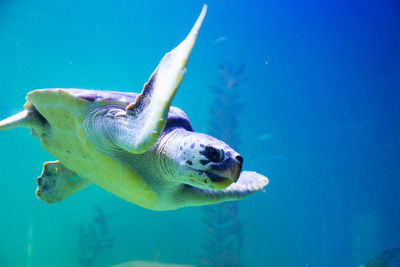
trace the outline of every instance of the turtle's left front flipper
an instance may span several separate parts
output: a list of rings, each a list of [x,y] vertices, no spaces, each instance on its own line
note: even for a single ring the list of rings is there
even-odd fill
[[[175,48],[165,55],[137,98],[135,102],[130,104],[127,108],[128,119],[133,121],[127,127],[135,127],[134,138],[130,135],[128,140],[122,136],[119,141],[119,146],[132,153],[140,153],[144,152],[154,145],[162,131],[165,125],[171,103],[186,70],[187,61],[195,43],[196,39],[198,33],[206,13],[207,6],[204,5],[202,11],[187,37]]]
[[[25,110],[14,115],[1,121],[0,122],[0,130],[7,130],[19,127],[28,127],[32,129],[32,135],[36,137],[40,137],[43,133],[45,131],[46,123],[45,119],[32,107],[25,107]]]
[[[228,187],[222,190],[213,190],[196,188],[191,186],[186,186],[183,193],[183,197],[180,197],[178,205],[179,207],[190,206],[199,206],[219,203],[221,202],[239,200],[247,196],[255,193],[264,189],[264,187],[268,185],[269,181],[268,178],[256,172],[247,171],[243,171],[240,175],[239,180],[235,183],[233,183]]]
[[[95,110],[89,114],[85,122],[88,135],[93,144],[102,144],[97,146],[99,148],[106,146],[116,146],[131,153],[139,154],[145,152],[154,145],[164,128],[166,124],[169,109],[172,101],[184,75],[187,62],[206,12],[207,6],[204,5],[200,15],[186,38],[175,48],[165,55],[136,99],[135,102],[128,105],[125,110],[117,107],[106,107]]]
[[[48,162],[44,163],[43,170],[41,176],[37,178],[37,182],[38,186],[36,192],[37,197],[41,200],[47,203],[59,202],[69,195],[86,187],[92,183],[86,179],[79,177],[75,172],[71,171],[66,168],[58,161],[53,162]]]

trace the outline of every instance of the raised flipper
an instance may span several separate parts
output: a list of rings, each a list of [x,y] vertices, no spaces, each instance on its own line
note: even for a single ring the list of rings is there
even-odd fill
[[[50,203],[57,202],[62,200],[69,195],[86,187],[92,183],[86,179],[77,176],[77,174],[67,169],[58,161],[44,163],[43,170],[41,176],[37,178],[38,187],[36,191],[36,194],[39,199],[45,202]]]
[[[91,141],[95,144],[102,144],[97,147],[103,147],[108,144],[116,146],[126,151],[137,154],[143,153],[153,146],[165,126],[169,108],[186,70],[185,68],[196,39],[199,30],[206,13],[207,6],[204,5],[201,13],[187,37],[175,48],[165,55],[136,99],[135,102],[128,105],[125,110],[116,108],[103,107],[93,111],[89,114],[85,121],[86,128]]]
[[[182,195],[178,199],[178,207],[191,206],[198,206],[205,205],[214,204],[222,202],[229,201],[239,200],[247,196],[262,190],[268,185],[269,181],[266,177],[262,175],[255,172],[243,171],[240,175],[239,179],[236,183],[232,183],[230,186],[222,190],[213,190],[196,188],[191,186],[186,186]]]

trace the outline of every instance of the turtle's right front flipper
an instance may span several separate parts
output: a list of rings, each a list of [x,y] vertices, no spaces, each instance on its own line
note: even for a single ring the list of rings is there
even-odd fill
[[[85,120],[85,128],[91,140],[100,150],[107,146],[107,151],[113,148],[109,146],[115,146],[131,153],[138,154],[145,152],[154,145],[164,128],[167,120],[169,108],[186,70],[185,68],[190,54],[193,48],[199,30],[206,12],[207,6],[204,5],[202,11],[187,37],[175,48],[165,55],[137,98],[134,103],[130,103],[125,109],[118,107],[102,107],[92,111]]]
[[[185,186],[183,194],[180,194],[177,200],[177,204],[178,208],[188,206],[198,206],[214,204],[227,201],[232,201],[239,200],[247,196],[255,193],[264,189],[264,187],[268,185],[269,181],[266,177],[256,172],[250,171],[243,171],[240,175],[239,180],[226,188],[222,190],[212,190],[206,189],[196,188],[192,186]]]

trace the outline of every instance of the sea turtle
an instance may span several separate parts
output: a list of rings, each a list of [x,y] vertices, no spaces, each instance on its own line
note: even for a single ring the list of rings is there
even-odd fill
[[[194,132],[190,122],[183,111],[170,105],[184,74],[186,64],[206,12],[205,5],[192,29],[183,42],[164,56],[140,94],[122,92],[75,89],[39,89],[28,93],[23,111],[0,122],[0,131],[17,127],[29,127],[33,136],[39,139],[44,149],[56,157],[58,161],[44,163],[42,174],[37,180],[37,197],[48,203],[58,202],[73,193],[93,183],[127,201],[151,210],[169,210],[189,206],[204,205],[240,199],[247,195],[261,190],[269,183],[267,178],[255,172],[241,171],[243,158],[224,142],[207,135]]]

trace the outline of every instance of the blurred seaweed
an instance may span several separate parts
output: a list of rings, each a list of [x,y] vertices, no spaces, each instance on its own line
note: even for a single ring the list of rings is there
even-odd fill
[[[82,267],[87,267],[91,266],[95,260],[104,250],[109,249],[113,247],[114,238],[110,237],[109,230],[108,220],[111,216],[106,214],[100,207],[94,206],[95,212],[92,222],[89,223],[80,227],[79,236],[78,243],[79,241],[79,262]]]
[[[202,221],[204,225],[205,234],[202,245],[205,252],[200,260],[204,266],[243,266],[240,259],[244,235],[243,224],[239,219],[239,208],[237,202],[226,202],[216,205],[202,207],[203,213]],[[224,141],[236,150],[240,143],[240,136],[238,124],[242,106],[240,100],[239,90],[243,82],[246,78],[243,75],[246,64],[242,64],[235,70],[230,63],[224,63],[219,66],[219,79],[220,85],[216,86],[211,86],[211,90],[214,95],[214,100],[210,108],[211,117],[209,121],[210,128],[208,133]]]

